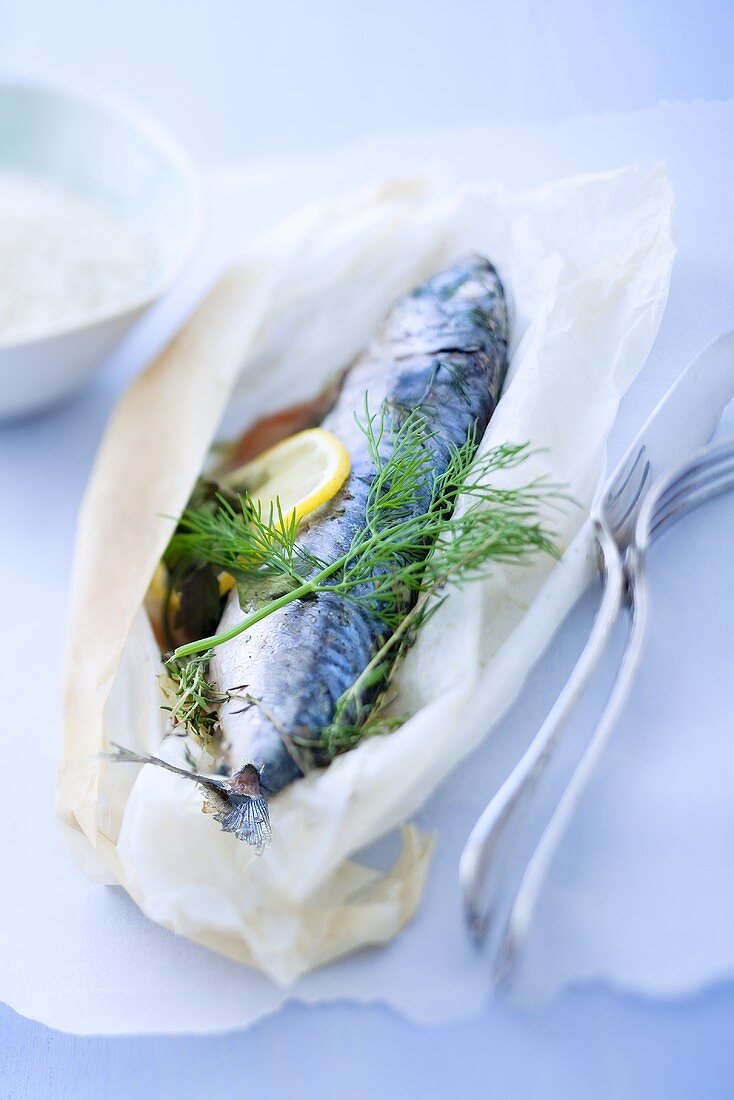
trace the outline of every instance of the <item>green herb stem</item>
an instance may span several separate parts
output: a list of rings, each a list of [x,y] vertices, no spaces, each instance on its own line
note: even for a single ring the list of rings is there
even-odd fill
[[[193,641],[177,648],[173,654],[175,661],[210,650],[235,638],[275,612],[297,600],[323,591],[323,582],[336,572],[342,563],[340,559],[332,565],[326,568],[309,581],[305,582],[274,600],[268,602],[241,622],[227,631],[205,638]]]

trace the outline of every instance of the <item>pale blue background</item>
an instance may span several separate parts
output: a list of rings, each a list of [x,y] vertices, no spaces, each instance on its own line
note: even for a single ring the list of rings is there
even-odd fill
[[[174,126],[202,161],[322,150],[378,129],[500,121],[550,121],[570,114],[647,106],[661,99],[726,98],[734,94],[734,4],[619,0],[615,3],[452,0],[373,0],[369,3],[219,0],[197,3],[129,0],[124,4],[93,0],[0,0],[0,71],[75,77],[130,95]],[[644,1003],[600,990],[572,991],[540,1013],[524,1014],[498,1004],[468,1023],[424,1031],[379,1008],[289,1008],[241,1034],[207,1039],[73,1039],[0,1010],[0,1099],[43,1098],[241,1096],[350,1098],[419,1096],[593,1098],[724,1097],[734,1096],[734,986],[725,986],[673,1006]]]

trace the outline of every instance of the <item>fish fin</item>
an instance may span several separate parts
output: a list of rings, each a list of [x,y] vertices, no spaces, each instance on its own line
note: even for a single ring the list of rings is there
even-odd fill
[[[145,754],[138,754],[116,743],[112,742],[115,752],[103,753],[98,754],[103,758],[118,763],[133,763],[143,765],[150,764],[164,769],[198,784],[206,791],[218,792],[225,792],[226,788],[222,782],[196,772],[183,769],[171,764],[157,756]]]
[[[262,795],[254,797],[243,795],[233,795],[228,792],[215,792],[205,791],[205,810],[213,815],[214,819],[220,824],[223,831],[231,833],[254,848],[258,854],[262,854],[272,837],[272,832],[267,801]]]

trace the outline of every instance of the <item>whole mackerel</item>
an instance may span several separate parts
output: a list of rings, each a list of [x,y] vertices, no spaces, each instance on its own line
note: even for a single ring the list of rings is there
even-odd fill
[[[365,505],[375,470],[366,439],[354,418],[364,419],[365,393],[373,413],[386,402],[395,423],[419,408],[432,435],[427,442],[431,465],[437,474],[445,470],[452,448],[482,435],[497,404],[507,367],[508,323],[505,295],[495,267],[482,257],[471,257],[435,275],[397,303],[372,347],[352,366],[338,399],[321,426],[338,437],[351,455],[351,473],[341,491],[303,526],[298,543],[327,564],[346,552],[356,532],[365,526]],[[365,606],[331,594],[289,604],[214,651],[209,671],[214,689],[228,696],[219,714],[231,770],[226,801],[210,807],[223,828],[260,848],[269,832],[266,800],[303,775],[307,768],[322,764],[316,740],[333,718],[337,702],[367,665],[384,639],[385,625]],[[226,631],[245,619],[235,591],[231,593],[218,630]],[[428,500],[415,500],[415,515],[422,513]],[[302,749],[304,739],[314,741],[314,751]],[[270,595],[259,590],[257,604]]]

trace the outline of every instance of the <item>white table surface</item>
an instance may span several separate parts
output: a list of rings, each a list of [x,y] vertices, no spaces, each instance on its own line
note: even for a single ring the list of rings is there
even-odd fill
[[[122,8],[77,0],[16,3],[0,0],[0,72],[74,77],[132,96],[171,124],[204,162],[319,151],[384,128],[506,121],[551,121],[571,114],[651,105],[660,99],[727,98],[733,94],[734,9],[730,4],[619,0],[615,5],[571,1],[498,3],[475,0],[350,3],[287,0],[260,4],[223,0],[192,4],[131,0]],[[206,1094],[352,1098],[444,1095],[518,1097],[714,1097],[731,1095],[734,982],[674,1004],[643,1002],[599,989],[573,990],[538,1012],[523,1013],[498,1003],[470,1021],[434,1029],[417,1028],[379,1007],[287,1008],[244,1033],[205,1039],[76,1039],[53,1032],[0,1007],[0,1098],[185,1097]],[[67,489],[78,496],[116,384],[114,365],[75,403],[73,417],[79,423],[77,483]],[[28,428],[53,463],[70,407]],[[731,528],[732,509],[714,521]]]

